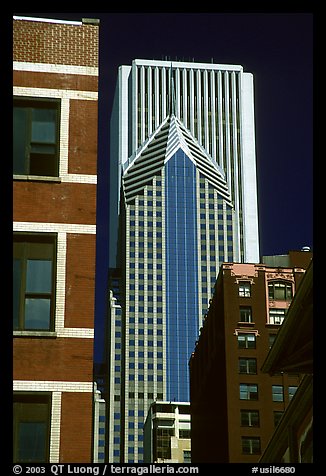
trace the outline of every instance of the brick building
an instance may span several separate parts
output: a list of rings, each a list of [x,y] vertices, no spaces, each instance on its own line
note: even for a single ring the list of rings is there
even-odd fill
[[[261,371],[264,361],[290,306],[294,294],[312,258],[312,252],[302,251],[276,257],[267,257],[259,264],[224,263],[221,267],[215,287],[215,291],[194,352],[189,362],[190,370],[191,430],[192,462],[229,463],[253,463],[258,461],[303,377],[298,371],[276,373],[271,376]]]
[[[99,30],[98,21],[87,19],[77,22],[21,17],[14,17],[13,26],[13,139],[13,158],[14,308],[13,322],[14,462],[91,462],[93,435],[93,363],[95,272],[97,161],[98,74],[98,52]]]
[[[313,369],[314,365],[313,342],[313,261],[311,261],[292,302],[285,321],[277,335],[275,341],[266,358],[261,370],[272,375],[279,372],[300,372],[304,377],[295,395],[274,432],[259,462],[274,463],[278,462],[287,463],[313,463],[313,416],[314,412],[313,403]]]

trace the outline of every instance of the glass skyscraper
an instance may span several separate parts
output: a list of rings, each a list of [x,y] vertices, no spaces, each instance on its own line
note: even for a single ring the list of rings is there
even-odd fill
[[[120,66],[111,124],[111,227],[120,231],[111,235],[112,242],[117,244],[111,257],[111,266],[116,268],[109,278],[118,292],[110,292],[107,357],[109,366],[108,393],[108,461],[113,462],[143,462],[143,426],[149,406],[154,400],[189,401],[189,380],[188,363],[209,304],[221,262],[259,262],[252,76],[238,66],[160,61],[134,60],[132,67]]]

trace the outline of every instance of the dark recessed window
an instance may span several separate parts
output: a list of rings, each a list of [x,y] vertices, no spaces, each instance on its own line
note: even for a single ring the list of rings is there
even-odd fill
[[[283,402],[284,400],[284,395],[283,386],[281,385],[272,385],[272,400],[275,402]]]
[[[55,286],[56,250],[56,236],[48,234],[26,234],[14,233],[13,256],[13,326],[14,330],[54,330]]]
[[[298,387],[296,386],[289,386],[288,388],[289,396],[289,400],[292,399]]]
[[[238,343],[238,348],[241,349],[247,348],[249,349],[253,348],[252,349],[256,348],[256,335],[254,334],[246,334],[244,333],[240,334],[240,332],[237,337]]]
[[[251,297],[251,286],[250,282],[242,282],[240,283],[239,284],[239,296],[242,297]]]
[[[13,111],[13,173],[21,175],[52,176],[58,176],[59,170],[59,124],[60,102],[56,100],[33,98],[23,98],[14,98]]]
[[[250,323],[253,322],[252,317],[252,311],[251,307],[240,307],[240,322]]]
[[[254,384],[240,384],[239,391],[240,389],[240,399],[243,400],[258,400],[258,385]]]
[[[260,438],[258,437],[242,437],[242,453],[245,454],[260,454],[261,452],[261,447]]]
[[[250,427],[258,427],[260,426],[259,417],[259,411],[255,410],[240,410],[241,422],[241,426]]]
[[[15,393],[13,399],[13,434],[14,438],[13,459],[13,463],[40,463],[49,462],[50,419],[51,394],[29,394]]]
[[[239,373],[242,374],[257,374],[257,363],[256,358],[244,358],[240,357],[238,363]]]
[[[273,412],[274,420],[274,426],[276,427],[279,423],[282,417],[284,412],[282,411],[275,411]]]
[[[291,300],[293,296],[292,287],[292,283],[274,281],[273,282],[269,282],[268,287],[269,299],[276,300]]]

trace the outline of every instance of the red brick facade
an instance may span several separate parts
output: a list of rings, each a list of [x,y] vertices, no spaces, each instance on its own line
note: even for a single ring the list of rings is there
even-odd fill
[[[190,389],[192,432],[192,463],[253,463],[258,462],[267,445],[276,425],[274,417],[283,413],[290,400],[290,388],[298,387],[303,375],[284,373],[272,376],[260,371],[271,345],[271,337],[276,335],[280,326],[269,319],[271,309],[281,309],[290,307],[291,300],[272,299],[269,295],[269,283],[276,282],[289,284],[295,292],[312,257],[312,253],[302,252],[291,256],[297,261],[287,268],[266,266],[262,264],[251,265],[243,264],[224,263],[221,267],[215,287],[215,292],[196,347],[190,361]],[[251,359],[257,363],[255,371],[242,371],[239,366],[240,359],[244,361]],[[255,336],[255,344],[251,346],[239,345],[238,336]],[[257,386],[257,394],[244,396],[240,392],[241,386]],[[255,412],[258,416],[258,422],[243,421],[241,415]],[[240,310],[250,308],[251,319],[241,320]],[[273,397],[273,386],[283,390],[282,398]],[[248,295],[240,294],[240,286],[245,282],[248,286]],[[250,446],[257,442],[257,446]]]
[[[20,61],[38,63],[84,66],[98,67],[98,48],[99,42],[98,27],[93,25],[75,25],[34,21],[15,20],[13,31],[13,57],[14,61]]]
[[[13,209],[14,221],[28,221],[47,222],[84,224],[95,225],[96,209],[95,211],[96,199],[96,187],[92,184],[66,183],[56,183],[46,182],[42,183],[35,181],[24,181],[16,180],[14,183]],[[33,200],[33,206],[31,206],[31,197]]]
[[[15,19],[13,29],[14,97],[39,100],[45,98],[55,99],[60,102],[59,115],[59,174],[54,177],[14,174],[13,191],[13,212],[14,232],[21,234],[50,233],[56,236],[54,330],[49,332],[25,330],[14,331],[13,354],[14,390],[17,395],[44,391],[52,395],[48,462],[87,463],[92,462],[93,365],[95,281],[96,207],[97,161],[98,57],[99,27],[93,24],[34,21],[26,19]]]

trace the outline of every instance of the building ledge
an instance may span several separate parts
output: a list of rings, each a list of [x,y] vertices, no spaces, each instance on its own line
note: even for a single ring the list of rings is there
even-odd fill
[[[253,322],[240,322],[240,320],[237,324],[239,329],[244,328],[244,329],[248,328],[253,328],[255,327],[255,323]]]
[[[55,338],[57,337],[57,333],[53,331],[24,331],[26,330],[21,331],[15,330],[17,331],[13,331],[13,337],[23,337],[28,338],[32,337],[39,338]]]
[[[13,176],[13,180],[22,181],[29,181],[48,182],[61,183],[61,178],[59,177],[46,176],[26,175],[18,175],[14,174]]]

